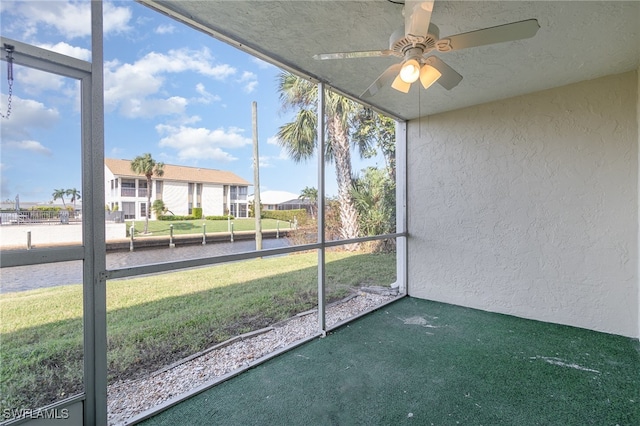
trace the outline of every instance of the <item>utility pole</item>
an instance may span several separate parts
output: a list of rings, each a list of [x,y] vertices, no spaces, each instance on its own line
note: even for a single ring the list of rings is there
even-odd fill
[[[261,217],[260,194],[259,171],[259,161],[258,138],[257,113],[257,102],[253,100],[252,107],[253,140],[253,157],[254,179],[254,204],[255,226],[255,232],[256,250],[262,250],[262,236]]]

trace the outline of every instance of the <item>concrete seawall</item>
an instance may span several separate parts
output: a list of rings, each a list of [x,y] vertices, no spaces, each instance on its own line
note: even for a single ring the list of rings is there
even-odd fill
[[[149,236],[147,237],[135,237],[133,242],[134,250],[156,248],[164,248],[169,247],[170,241],[169,236]],[[188,234],[186,235],[175,235],[172,242],[175,246],[203,244],[203,234]],[[107,252],[126,251],[130,250],[131,240],[127,238],[107,241]],[[227,232],[222,233],[206,233],[206,243],[226,243],[231,241],[231,234]],[[242,231],[233,233],[233,241],[251,240],[255,239],[255,231]],[[285,238],[288,234],[288,230],[282,231],[269,230],[261,232],[264,239],[281,238]]]
[[[78,224],[60,224],[6,225],[0,226],[0,250],[23,250],[27,248],[28,232],[31,232],[31,248],[41,248],[64,245],[76,245],[82,242],[82,225]],[[130,251],[131,239],[126,237],[126,225],[109,223],[106,226],[106,252]],[[156,248],[169,247],[170,240],[168,236],[157,236],[135,237],[133,242],[134,250]],[[174,235],[172,243],[176,246],[202,244],[204,235],[200,234]],[[205,242],[210,243],[231,242],[231,234],[227,232],[207,233]],[[262,230],[263,239],[278,238],[285,238],[290,230]],[[233,233],[233,241],[250,240],[255,239],[255,231],[239,231]]]

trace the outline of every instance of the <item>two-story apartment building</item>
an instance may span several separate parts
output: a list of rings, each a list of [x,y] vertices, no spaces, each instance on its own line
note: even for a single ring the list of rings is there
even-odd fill
[[[248,217],[248,188],[251,184],[244,179],[229,171],[165,164],[163,177],[153,177],[151,188],[147,187],[146,177],[131,171],[131,160],[106,158],[105,163],[105,202],[110,209],[117,209],[124,212],[124,219],[143,219],[147,212],[147,191],[151,191],[151,201],[162,200],[169,212],[178,215],[190,215],[194,207],[201,207],[205,216],[230,214],[236,217]]]

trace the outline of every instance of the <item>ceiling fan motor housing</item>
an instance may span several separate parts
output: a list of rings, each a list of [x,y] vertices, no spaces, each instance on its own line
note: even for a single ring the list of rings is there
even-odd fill
[[[439,39],[439,28],[434,24],[430,22],[427,37],[422,37],[406,36],[404,26],[399,28],[391,34],[389,42],[389,50],[391,50],[395,56],[405,57],[406,52],[410,49],[417,48],[421,49],[423,54],[428,52],[435,48],[436,43]]]

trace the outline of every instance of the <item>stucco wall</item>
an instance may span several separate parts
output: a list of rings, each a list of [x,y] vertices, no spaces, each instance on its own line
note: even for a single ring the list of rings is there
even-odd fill
[[[638,118],[637,114],[638,80],[636,71],[424,118],[408,123],[408,163],[409,295],[545,321],[567,324],[629,336],[638,337]]]
[[[204,216],[220,215],[224,215],[223,208],[223,185],[203,184],[202,202],[203,212]]]
[[[167,181],[165,179],[163,190],[163,200],[167,208],[175,215],[188,215],[188,186],[187,182]]]

